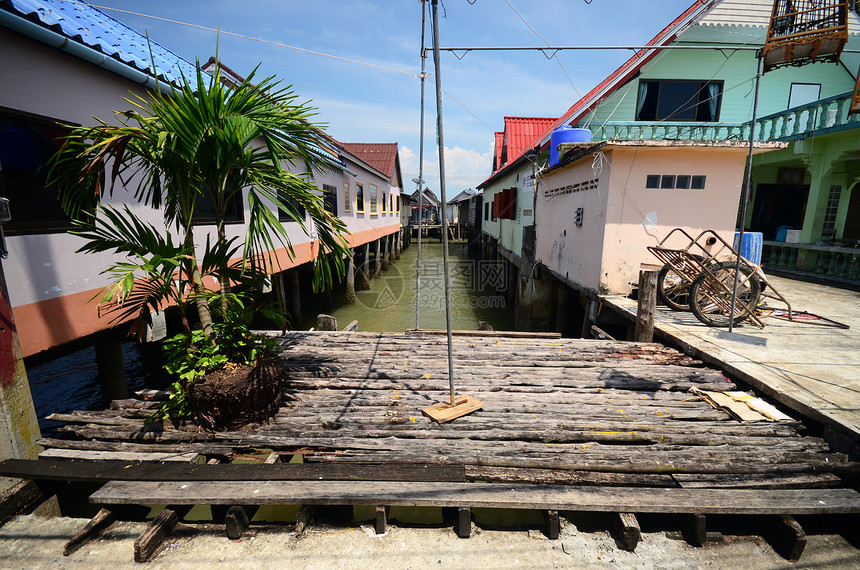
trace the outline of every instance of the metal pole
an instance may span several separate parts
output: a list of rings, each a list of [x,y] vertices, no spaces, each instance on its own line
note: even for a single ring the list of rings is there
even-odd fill
[[[416,271],[416,323],[415,328],[420,330],[420,310],[421,298],[420,294],[421,272],[422,219],[423,201],[423,164],[424,142],[424,106],[425,80],[426,78],[425,67],[426,56],[424,47],[425,19],[426,12],[424,8],[424,0],[421,3],[422,14],[421,37],[421,70],[420,79],[421,83],[420,110],[419,170],[418,183],[418,192],[419,196],[418,207],[418,235]]]
[[[438,7],[438,0],[432,0],[431,6],[432,10],[432,19],[434,54],[434,58],[437,116],[437,141],[439,156],[440,186],[440,205],[442,209],[443,257],[443,268],[445,295],[446,327],[447,331],[450,398],[450,404],[454,406],[454,382],[451,316],[451,306],[449,280],[448,241],[448,223],[446,209],[447,204],[446,195],[442,109],[442,96],[439,52]]]
[[[740,253],[742,249],[745,230],[745,224],[747,209],[747,205],[752,192],[752,166],[757,115],[757,106],[759,94],[760,81],[762,73],[762,58],[760,52],[757,61],[757,67],[749,142],[749,149],[747,163],[746,180],[741,207],[740,224],[738,238],[738,254],[736,262],[734,281],[732,290],[731,307],[729,318],[729,333],[733,332],[735,310],[737,301],[737,293],[739,278],[741,259]]]

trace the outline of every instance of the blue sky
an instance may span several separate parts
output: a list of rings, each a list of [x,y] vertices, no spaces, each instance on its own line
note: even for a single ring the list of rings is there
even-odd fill
[[[110,8],[222,30],[218,55],[225,64],[244,76],[260,63],[260,76],[274,75],[319,109],[317,120],[328,124],[327,131],[338,140],[349,142],[399,142],[405,190],[414,190],[411,179],[418,176],[421,3],[417,0],[157,0],[92,0],[92,4],[189,60],[205,60],[216,53],[216,32],[114,10]],[[502,130],[504,115],[557,117],[631,55],[631,51],[567,51],[557,56],[570,78],[570,82],[556,59],[549,60],[540,52],[471,52],[460,60],[451,53],[441,53],[441,79],[446,95],[443,106],[447,193],[450,198],[463,189],[477,185],[490,174],[494,130]],[[690,0],[471,0],[441,0],[440,5],[440,46],[530,46],[545,45],[535,31],[552,45],[643,45],[693,2]],[[438,195],[439,177],[435,132],[435,90],[428,80],[425,98],[425,181]],[[283,44],[389,68],[381,69],[304,52],[274,44]],[[432,45],[428,17],[426,46]],[[426,63],[428,72],[434,72],[432,57]]]

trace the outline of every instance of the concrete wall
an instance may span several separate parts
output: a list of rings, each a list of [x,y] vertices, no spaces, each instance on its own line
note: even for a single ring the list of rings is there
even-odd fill
[[[592,166],[593,156],[589,154],[575,162],[543,177],[538,201],[537,258],[555,273],[580,287],[604,294],[626,294],[637,280],[640,263],[657,263],[646,247],[655,244],[677,226],[695,235],[705,229],[714,229],[730,243],[733,236],[746,155],[742,146],[731,148],[709,146],[687,147],[619,147],[608,145],[603,148],[604,162],[597,173]],[[706,176],[705,190],[646,189],[646,175],[685,174]],[[595,180],[588,189],[552,196],[555,190]],[[577,207],[583,207],[583,223],[579,227],[574,224],[574,213]]]
[[[100,274],[115,258],[109,254],[75,254],[83,242],[63,232],[6,237],[10,256],[4,263],[13,308],[18,326],[22,352],[27,356],[107,328],[110,319],[99,316],[97,303],[87,303],[108,281]],[[128,110],[133,106],[125,100],[131,92],[143,94],[140,86],[105,70],[0,27],[0,53],[15,55],[0,58],[0,76],[5,79],[0,101],[0,106],[68,123],[85,125],[94,124],[93,116],[113,122],[113,110]],[[345,215],[351,245],[358,245],[398,231],[401,219],[397,213],[371,215],[367,207],[364,215]],[[285,247],[275,251],[281,270],[312,261],[318,249],[314,233],[309,238],[294,221],[284,224],[296,255],[291,260]],[[340,207],[343,202],[343,181],[350,179],[352,189],[356,180],[364,181],[367,195],[370,182],[378,185],[381,192],[399,192],[389,181],[352,163],[350,168],[360,176],[336,171],[317,178],[318,185],[331,184],[338,189]],[[164,227],[162,213],[133,204],[131,209],[143,219],[158,227]],[[130,192],[120,186],[105,202],[115,204],[132,201]],[[215,224],[194,229],[198,245],[205,243],[207,233],[214,238]],[[228,237],[245,235],[247,222],[226,225]],[[248,204],[244,199],[246,222]]]

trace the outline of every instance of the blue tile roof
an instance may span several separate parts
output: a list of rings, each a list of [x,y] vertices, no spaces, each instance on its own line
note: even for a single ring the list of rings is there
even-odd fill
[[[97,9],[82,2],[66,2],[59,0],[0,0],[0,6],[53,30],[68,38],[104,53],[131,67],[150,75],[156,75],[153,71],[153,59],[158,78],[173,83],[180,83],[182,73],[191,80],[196,74],[195,66],[169,50]]]

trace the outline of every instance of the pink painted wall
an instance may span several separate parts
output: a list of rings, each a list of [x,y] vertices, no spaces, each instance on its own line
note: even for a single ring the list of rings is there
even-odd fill
[[[713,229],[730,243],[733,236],[748,147],[741,143],[728,143],[668,146],[664,143],[643,142],[641,146],[608,144],[602,148],[603,158],[595,162],[593,155],[588,155],[565,167],[543,175],[537,205],[537,257],[551,270],[584,288],[604,294],[627,294],[638,280],[640,263],[660,263],[646,248],[655,245],[675,227],[682,227],[694,236],[706,229]],[[706,184],[703,190],[646,188],[647,175],[705,175]],[[587,189],[571,189],[570,193],[558,194],[559,189],[594,181]],[[577,207],[583,207],[583,222],[580,227],[574,224],[574,213]]]

